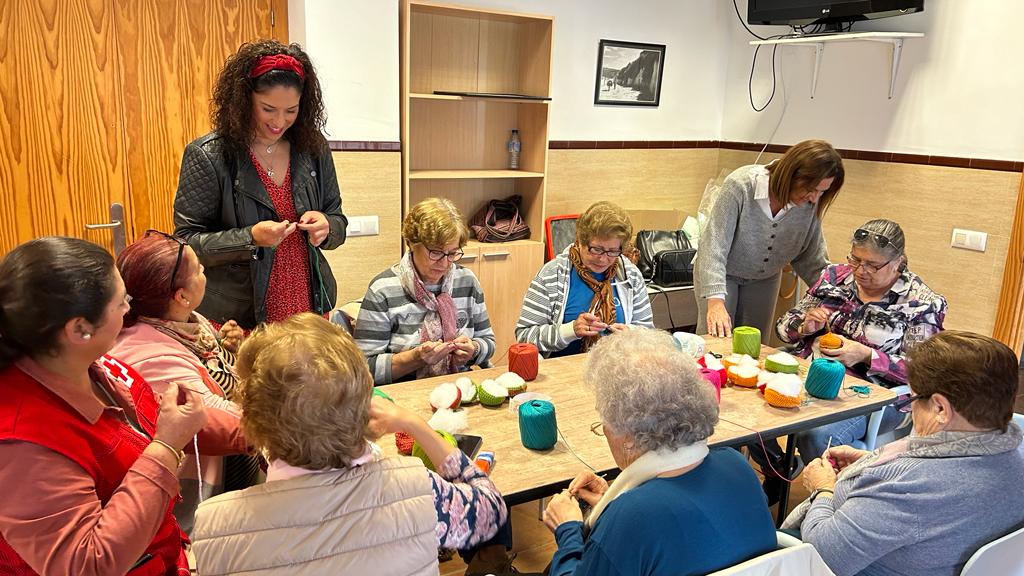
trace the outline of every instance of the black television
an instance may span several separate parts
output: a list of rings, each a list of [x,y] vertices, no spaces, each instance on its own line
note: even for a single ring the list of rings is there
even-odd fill
[[[882,18],[924,11],[924,0],[748,0],[747,22],[750,24],[803,26],[821,24],[833,29],[842,24],[871,19]]]

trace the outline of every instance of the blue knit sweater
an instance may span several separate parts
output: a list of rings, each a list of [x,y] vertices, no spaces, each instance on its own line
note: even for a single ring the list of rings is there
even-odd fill
[[[559,526],[555,534],[558,547],[549,570],[549,576],[585,575],[590,576],[680,576],[704,574],[730,566],[775,549],[777,540],[772,520],[760,485],[751,468],[736,450],[715,448],[697,468],[677,477],[653,479],[621,495],[606,507],[589,537],[585,541],[581,522],[567,522]]]
[[[801,526],[801,539],[813,545],[837,576],[957,576],[969,558],[979,547],[1024,525],[1024,456],[1018,449],[993,455],[943,458],[898,458],[863,471],[859,476],[836,483],[834,498],[824,493],[815,500]]]

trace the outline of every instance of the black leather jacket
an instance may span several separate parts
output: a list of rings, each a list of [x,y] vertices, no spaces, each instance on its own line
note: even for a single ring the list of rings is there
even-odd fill
[[[225,153],[225,143],[217,134],[211,133],[190,143],[184,151],[174,205],[175,234],[187,240],[204,266],[208,282],[205,296],[198,311],[218,324],[234,318],[243,328],[250,329],[266,319],[266,297],[275,249],[254,246],[251,227],[262,220],[281,220],[249,157],[230,160]],[[341,201],[335,166],[329,153],[316,158],[292,151],[291,160],[292,189],[296,211],[300,215],[309,210],[322,212],[330,223],[329,235],[318,248],[309,247],[315,257],[310,270],[311,300],[315,312],[323,313],[333,308],[336,296],[336,282],[321,249],[333,249],[345,242],[348,221],[341,211]]]

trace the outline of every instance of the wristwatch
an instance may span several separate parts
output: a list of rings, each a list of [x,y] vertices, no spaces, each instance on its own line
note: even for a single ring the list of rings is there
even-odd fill
[[[823,493],[827,493],[831,496],[835,495],[834,494],[834,490],[827,488],[818,488],[813,491],[809,497],[809,501],[813,502],[819,495]]]

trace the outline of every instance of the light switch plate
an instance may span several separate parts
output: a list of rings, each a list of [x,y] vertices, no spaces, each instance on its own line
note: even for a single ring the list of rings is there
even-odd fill
[[[952,232],[951,246],[979,252],[985,252],[987,243],[987,233],[978,231],[954,228]]]
[[[348,237],[379,235],[379,217],[376,215],[370,215],[368,216],[350,216],[347,231]]]

